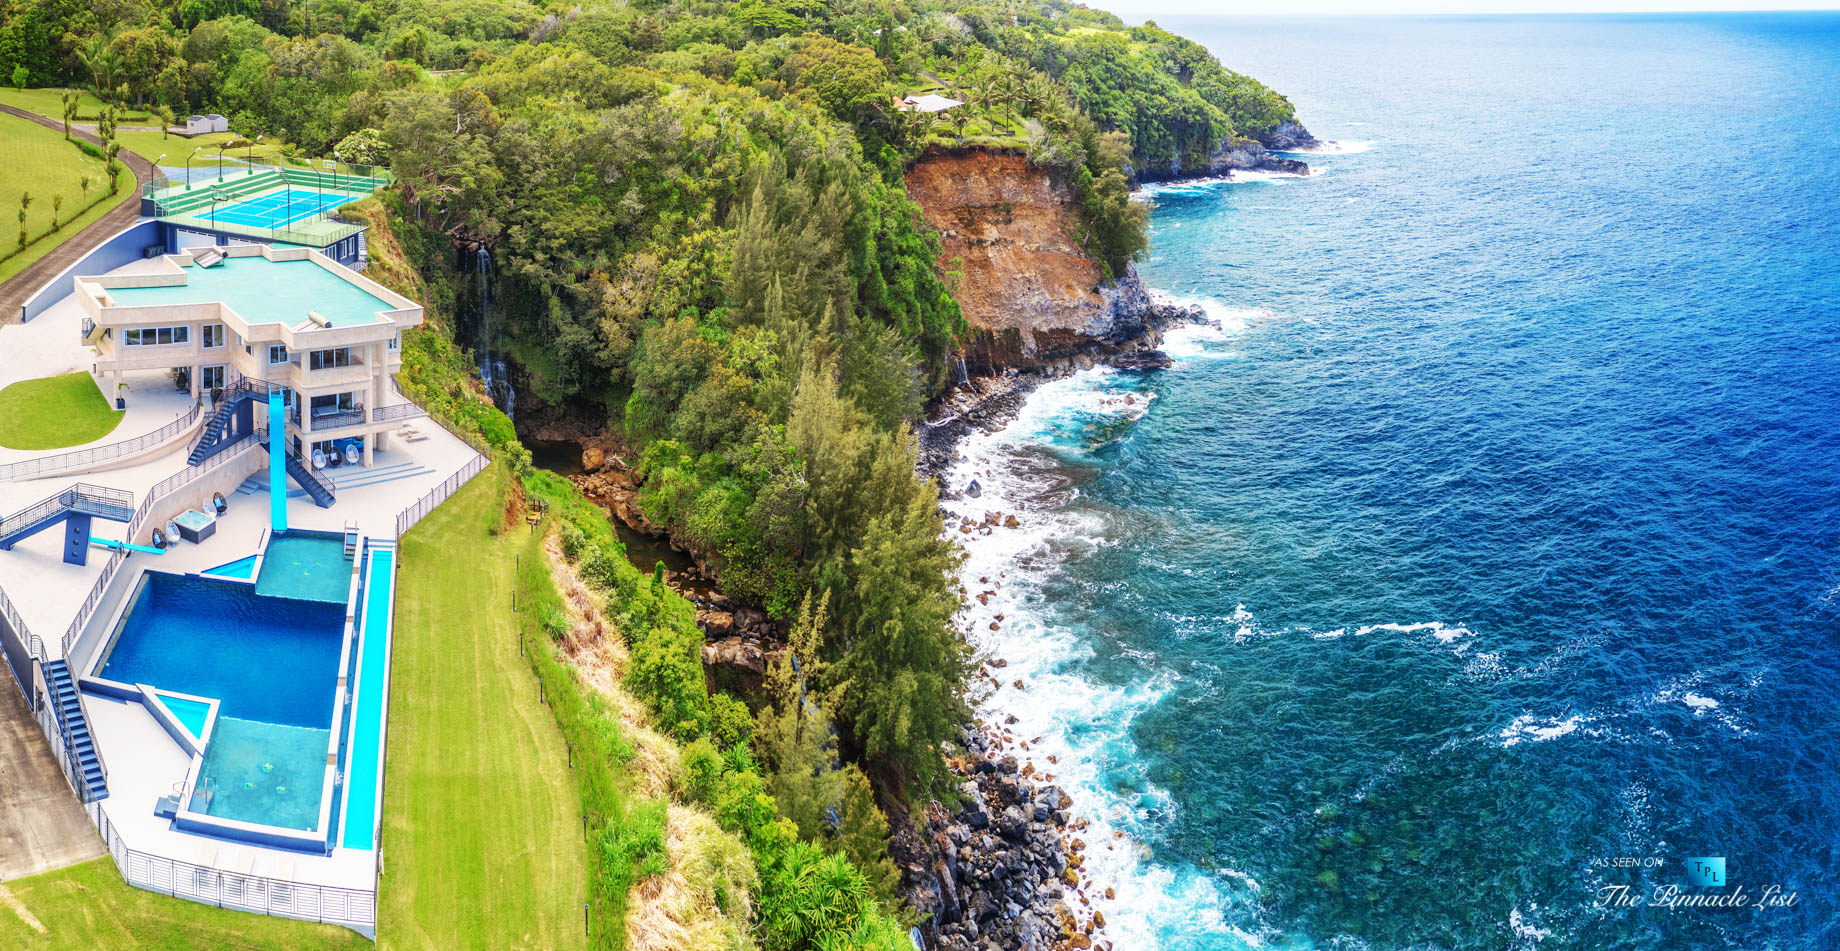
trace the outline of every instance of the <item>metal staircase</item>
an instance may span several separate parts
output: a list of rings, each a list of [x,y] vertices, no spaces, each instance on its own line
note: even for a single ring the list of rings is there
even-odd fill
[[[108,796],[106,771],[89,730],[77,689],[64,659],[46,661],[42,667],[51,695],[51,700],[66,746],[63,752],[69,764],[67,770],[83,802],[88,803]]]
[[[271,390],[280,387],[265,381],[242,378],[224,390],[220,400],[194,440],[187,461],[189,465],[195,466],[215,455],[232,447],[254,431],[252,403],[256,400],[266,400]],[[227,434],[234,420],[237,432]]]
[[[130,521],[134,512],[133,493],[79,482],[14,514],[0,519],[0,550],[11,550],[16,543],[73,516],[90,516],[124,522]]]
[[[298,457],[290,453],[284,453],[286,471],[321,508],[329,507],[335,502],[336,493],[332,483],[314,471]]]

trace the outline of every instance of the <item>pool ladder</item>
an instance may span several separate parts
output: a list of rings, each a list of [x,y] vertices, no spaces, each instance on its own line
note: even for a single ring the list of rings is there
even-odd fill
[[[358,524],[354,522],[347,522],[344,527],[343,540],[343,547],[344,555],[347,559],[354,557],[359,541]]]

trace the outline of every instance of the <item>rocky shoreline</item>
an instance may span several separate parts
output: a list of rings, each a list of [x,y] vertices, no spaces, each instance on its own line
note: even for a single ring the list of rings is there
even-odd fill
[[[1202,166],[1184,168],[1178,159],[1165,168],[1146,167],[1134,169],[1134,180],[1139,183],[1164,182],[1214,178],[1231,178],[1234,171],[1260,171],[1299,175],[1310,175],[1310,167],[1302,160],[1277,156],[1273,152],[1307,152],[1325,145],[1298,122],[1287,121],[1255,138],[1229,137],[1223,140]]]
[[[982,723],[964,732],[962,753],[948,757],[948,765],[961,778],[962,803],[954,809],[935,802],[897,831],[890,850],[903,874],[902,897],[927,916],[928,947],[948,951],[1012,949],[1111,949],[1103,914],[1092,907],[1095,885],[1083,874],[1084,820],[1071,817],[1072,797],[1029,764],[1020,765],[1011,751],[1026,752],[1035,739],[1012,736],[1009,723]],[[1139,372],[1168,366],[1171,360],[1159,350],[1163,332],[1171,327],[1206,322],[1205,312],[1141,291],[1142,308],[1126,333],[1100,338],[1029,367],[966,380],[939,398],[920,433],[918,467],[923,475],[939,479],[958,458],[958,442],[971,432],[1000,430],[1015,418],[1036,386],[1101,364]],[[981,521],[947,519],[948,531],[984,534],[1018,526],[1014,513],[991,512]],[[978,677],[988,685],[1001,688],[1004,658],[985,658]],[[961,486],[946,486],[941,478],[941,495],[976,497],[980,489],[975,480]],[[1019,678],[1008,686],[1027,689]]]

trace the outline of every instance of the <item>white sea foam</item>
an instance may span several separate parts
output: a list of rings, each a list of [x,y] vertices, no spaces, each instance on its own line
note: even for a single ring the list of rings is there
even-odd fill
[[[1500,732],[1501,746],[1511,747],[1523,742],[1543,742],[1573,733],[1588,720],[1584,716],[1575,714],[1562,718],[1543,718],[1524,714],[1519,716],[1507,727]]]
[[[1518,938],[1526,940],[1530,944],[1537,944],[1551,935],[1551,930],[1539,928],[1523,914],[1518,906],[1511,910],[1509,918],[1509,927],[1513,934]],[[1532,910],[1537,911],[1539,905],[1533,904]]]
[[[1372,141],[1356,141],[1319,141],[1318,145],[1311,148],[1300,150],[1300,154],[1316,154],[1323,155],[1346,154],[1357,154],[1367,152],[1375,146]]]
[[[1073,814],[1089,823],[1080,836],[1089,843],[1083,868],[1095,884],[1084,895],[1106,917],[1105,935],[1119,948],[1155,948],[1169,933],[1236,937],[1244,947],[1259,947],[1259,938],[1228,922],[1228,908],[1248,909],[1233,920],[1257,920],[1259,883],[1230,869],[1211,875],[1162,865],[1142,843],[1158,821],[1177,807],[1167,793],[1150,782],[1133,740],[1132,722],[1169,692],[1179,677],[1147,653],[1138,658],[1147,675],[1127,685],[1095,683],[1079,675],[1077,662],[1091,654],[1084,642],[1041,609],[1036,581],[1082,551],[1111,544],[1104,521],[1068,507],[1070,492],[1035,456],[1050,444],[1070,423],[1095,417],[1136,418],[1151,405],[1140,392],[1132,404],[1122,400],[1131,377],[1100,368],[1042,385],[1003,431],[971,434],[961,445],[961,460],[945,474],[945,483],[960,490],[975,477],[981,490],[977,499],[960,495],[943,503],[949,513],[981,523],[988,511],[1017,515],[1019,528],[951,533],[967,554],[958,578],[970,596],[960,619],[970,641],[986,657],[1003,659],[1007,666],[992,672],[1002,683],[973,697],[983,721],[1017,741],[1006,750],[1074,796]]]

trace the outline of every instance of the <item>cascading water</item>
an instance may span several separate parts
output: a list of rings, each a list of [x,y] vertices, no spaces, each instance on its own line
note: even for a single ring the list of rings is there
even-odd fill
[[[969,383],[969,379],[968,372],[965,360],[962,354],[958,358],[958,381],[960,385],[965,385]]]
[[[491,330],[493,261],[489,249],[482,245],[475,251],[474,262],[479,310],[476,350],[479,361],[479,374],[487,392],[508,417],[515,419],[515,392],[505,358],[493,354]]]

